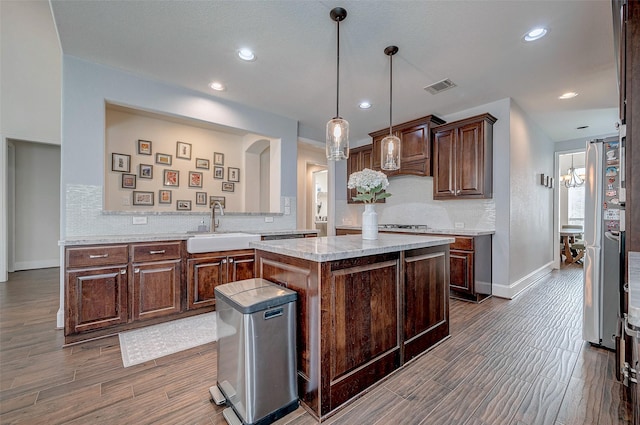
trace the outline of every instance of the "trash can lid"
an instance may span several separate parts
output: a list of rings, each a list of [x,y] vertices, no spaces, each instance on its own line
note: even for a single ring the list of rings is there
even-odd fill
[[[238,293],[253,289],[266,286],[273,285],[274,283],[262,278],[252,278],[243,280],[230,282],[226,284],[220,285],[215,287],[216,296],[218,296],[218,292],[228,297],[230,297]]]
[[[248,314],[264,310],[295,301],[297,298],[297,293],[289,289],[266,280],[258,278],[241,281],[233,282],[229,284],[221,285],[215,288],[216,297],[221,299],[243,314]],[[239,289],[244,288],[244,290]]]

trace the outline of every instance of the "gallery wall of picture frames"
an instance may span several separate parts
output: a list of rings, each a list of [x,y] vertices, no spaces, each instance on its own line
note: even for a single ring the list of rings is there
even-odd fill
[[[225,155],[221,152],[212,152],[209,158],[196,157],[192,159],[192,144],[182,141],[176,141],[175,154],[175,160],[189,161],[193,166],[186,176],[182,176],[184,183],[181,179],[180,170],[171,168],[174,163],[174,154],[165,152],[153,152],[153,141],[144,139],[137,139],[135,147],[135,152],[133,159],[131,154],[111,152],[111,172],[121,174],[121,189],[131,189],[131,203],[134,207],[143,206],[147,207],[155,205],[156,198],[158,206],[167,207],[175,206],[176,211],[192,211],[192,205],[202,208],[210,208],[214,202],[220,202],[221,206],[226,207],[226,197],[214,194],[218,192],[235,192],[237,184],[241,182],[241,169],[237,167],[225,166]],[[182,187],[193,189],[192,199],[179,199],[173,200],[173,190]],[[142,179],[156,183],[157,191],[137,190],[137,183],[141,184]],[[208,187],[211,192],[202,191]],[[150,158],[155,158],[152,165]],[[180,198],[186,197],[181,193]]]

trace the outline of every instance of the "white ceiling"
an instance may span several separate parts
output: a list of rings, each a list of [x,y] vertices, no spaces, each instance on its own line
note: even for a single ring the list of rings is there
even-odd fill
[[[394,124],[432,113],[441,116],[511,96],[554,142],[614,133],[618,100],[613,38],[611,3],[605,0],[591,1],[483,1],[318,1],[312,0],[230,1],[118,1],[52,0],[52,8],[64,53],[293,118],[300,122],[300,136],[323,140],[325,122],[336,114],[336,25],[328,15],[335,6],[347,8],[348,16],[340,25],[340,114],[351,123],[351,140],[364,140],[368,133],[389,125],[389,59],[382,50],[393,43],[400,48],[393,60]],[[523,43],[523,33],[540,24],[550,29],[546,37],[534,43]],[[453,80],[458,86],[434,96],[422,87],[446,78]],[[256,62],[242,62],[236,56],[237,49],[248,46],[256,52]],[[208,85],[218,79],[228,86],[225,92],[213,92]],[[559,94],[574,90],[580,95],[572,100],[558,101]],[[356,104],[365,99],[374,104],[370,110],[360,110]],[[587,129],[575,130],[587,124]]]

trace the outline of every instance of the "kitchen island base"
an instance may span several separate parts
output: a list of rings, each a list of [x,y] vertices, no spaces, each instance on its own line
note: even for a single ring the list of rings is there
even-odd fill
[[[324,420],[350,400],[355,398],[415,357],[449,336],[449,240],[441,245],[326,261],[315,261],[263,250],[256,244],[256,264],[258,276],[298,292],[297,355],[299,397],[309,411],[320,420]],[[359,238],[359,236],[348,236],[344,238]]]

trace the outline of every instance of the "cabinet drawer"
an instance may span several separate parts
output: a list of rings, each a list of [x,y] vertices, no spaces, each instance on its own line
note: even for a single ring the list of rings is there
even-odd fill
[[[143,262],[168,260],[181,258],[181,248],[182,242],[179,241],[175,242],[147,243],[132,245],[132,261],[136,263]]]
[[[128,254],[127,245],[106,245],[102,246],[82,247],[66,248],[66,268],[88,267],[108,265],[126,264],[128,261]]]
[[[463,250],[473,251],[474,249],[474,238],[470,237],[455,237],[455,242],[450,245],[451,250],[452,249]]]

